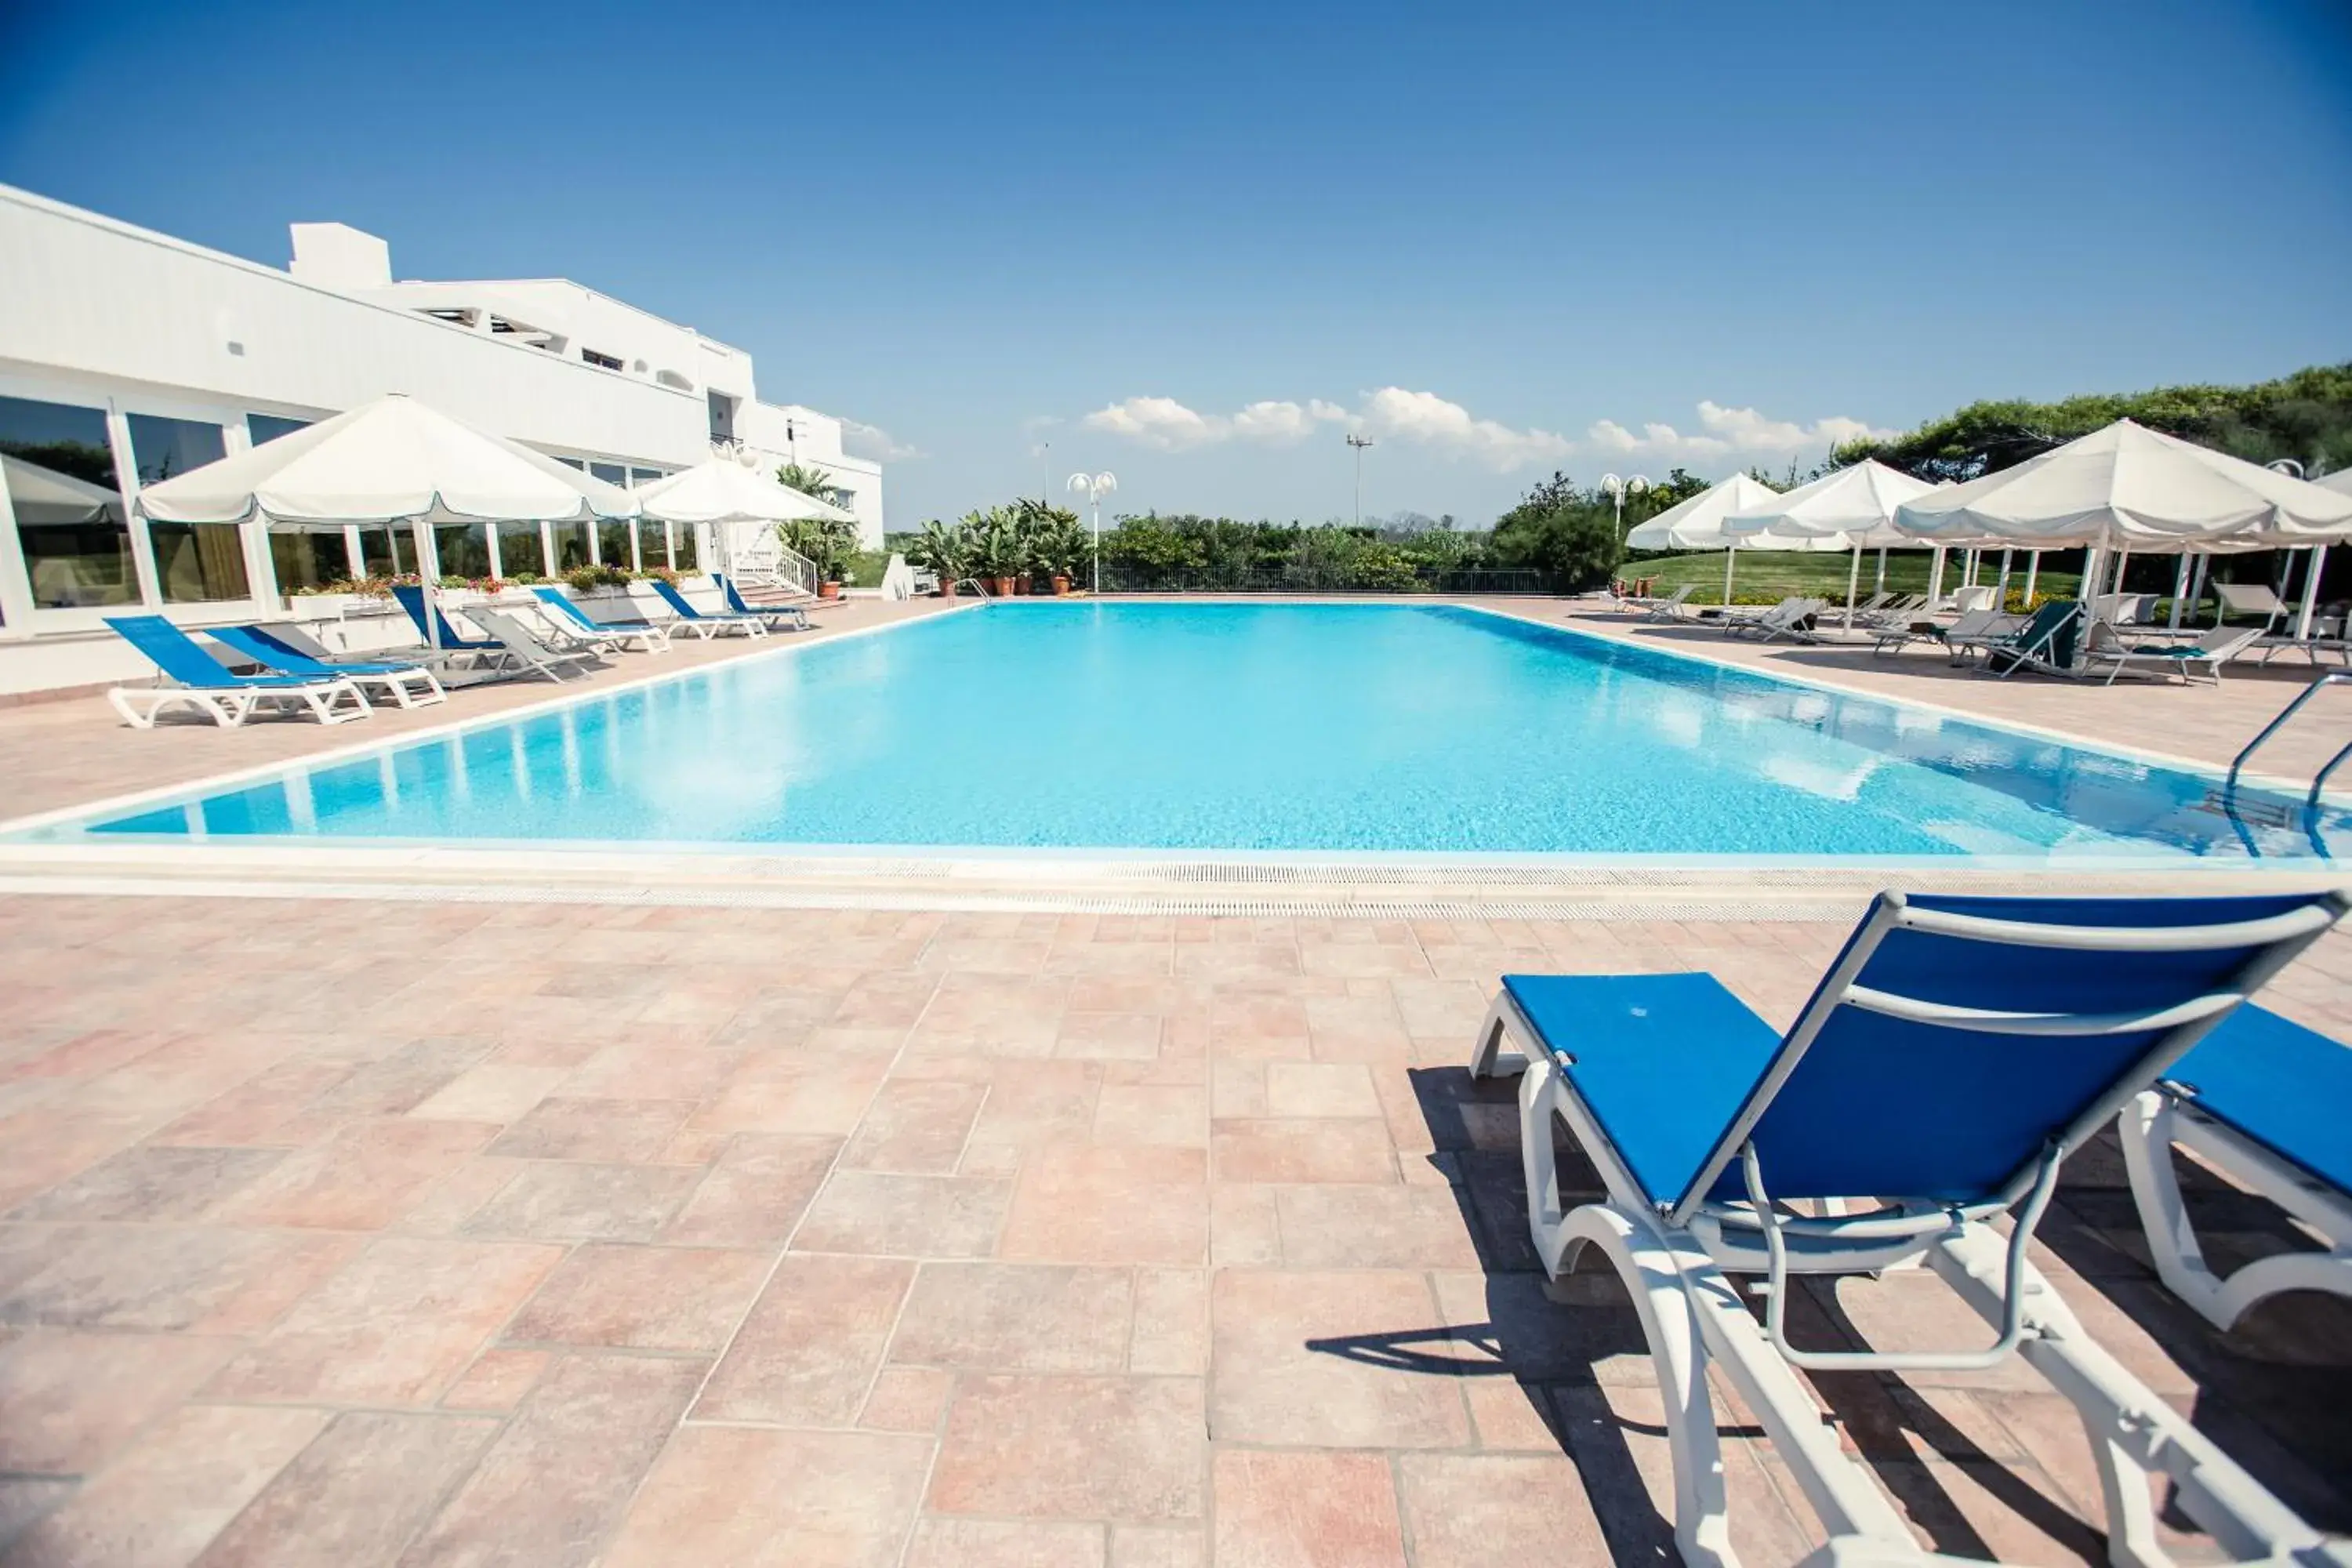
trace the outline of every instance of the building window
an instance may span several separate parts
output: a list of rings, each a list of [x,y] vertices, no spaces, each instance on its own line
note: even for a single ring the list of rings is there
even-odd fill
[[[555,570],[558,574],[593,564],[590,524],[584,521],[568,521],[551,524],[551,535],[557,553]]]
[[[833,505],[845,510],[855,510],[856,492],[845,489],[834,488],[829,489],[825,497]]]
[[[46,609],[136,603],[141,597],[105,416],[100,410],[0,396],[0,471],[5,473],[35,604]]]
[[[349,575],[350,564],[345,537],[339,531],[270,532],[268,542],[275,576],[279,589],[283,594],[319,590]]]
[[[587,470],[591,476],[602,481],[617,487],[625,485],[627,470],[623,465],[592,461],[587,464]]]
[[[668,538],[669,527],[665,521],[650,518],[642,518],[635,521],[641,572],[669,568],[670,564]]]
[[[310,426],[310,421],[248,412],[247,422],[251,445],[258,446]]]
[[[500,574],[507,579],[516,580],[525,576],[544,577],[548,575],[540,524],[528,521],[504,521],[497,524]]]
[[[391,527],[365,526],[360,530],[362,561],[365,572],[371,577],[412,575],[417,572],[417,563],[413,531],[407,524],[400,524]]]
[[[664,477],[663,471],[656,468],[634,468],[629,471],[632,489],[642,489]]]
[[[478,580],[490,576],[487,523],[436,526],[435,547],[442,576]]]
[[[146,525],[163,598],[167,603],[204,603],[243,599],[250,596],[240,524],[183,524],[151,521]],[[226,455],[223,432],[217,425],[133,413],[127,417],[135,468],[142,486],[153,485],[220,459]]]
[[[582,360],[587,363],[609,370],[619,371],[624,368],[623,362],[618,358],[583,347],[580,351]]]

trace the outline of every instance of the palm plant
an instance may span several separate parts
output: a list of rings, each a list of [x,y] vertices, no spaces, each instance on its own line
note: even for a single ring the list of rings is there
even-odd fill
[[[927,521],[908,553],[915,563],[932,571],[943,584],[950,584],[971,574],[974,545],[971,531],[967,526],[933,520]]]
[[[795,462],[780,467],[775,476],[778,482],[787,488],[831,503],[835,489],[833,478],[827,471],[812,467],[804,467]]]

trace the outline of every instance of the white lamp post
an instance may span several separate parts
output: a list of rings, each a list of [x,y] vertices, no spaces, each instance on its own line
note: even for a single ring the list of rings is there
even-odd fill
[[[1618,535],[1622,543],[1623,535],[1622,521],[1622,509],[1627,497],[1646,492],[1653,487],[1645,476],[1636,475],[1623,479],[1613,473],[1607,473],[1601,479],[1601,488],[1612,500]]]
[[[1116,491],[1118,483],[1115,475],[1107,471],[1090,476],[1083,473],[1070,475],[1066,487],[1070,491],[1085,491],[1089,500],[1092,511],[1093,552],[1090,593],[1099,595],[1099,522],[1101,500],[1104,495]]]
[[[1355,460],[1354,505],[1354,525],[1360,530],[1361,517],[1360,497],[1362,453],[1375,442],[1371,439],[1351,433],[1346,436],[1347,445],[1352,449]]]

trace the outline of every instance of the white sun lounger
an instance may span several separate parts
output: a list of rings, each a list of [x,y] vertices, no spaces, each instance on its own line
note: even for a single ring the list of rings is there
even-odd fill
[[[2218,1327],[2227,1331],[2255,1303],[2284,1290],[2316,1290],[2352,1298],[2352,1048],[2254,1005],[2237,1011],[2121,1112],[2118,1125],[2127,1172],[2158,1274],[2171,1290]],[[2190,1151],[2234,1182],[2271,1200],[2322,1239],[2323,1250],[2287,1250],[2252,1261],[2221,1277],[2209,1264],[2183,1201],[2171,1152],[2175,1146]]]
[[[1886,894],[1876,900],[1785,1037],[1705,974],[1509,976],[1471,1047],[1471,1076],[1493,1074],[1506,1041],[1526,1059],[1518,1097],[1530,1233],[1543,1268],[1555,1280],[1591,1247],[1613,1265],[1638,1310],[1661,1391],[1674,1471],[1675,1542],[1692,1568],[1739,1562],[1707,1373],[1712,1359],[1761,1423],[1829,1541],[1811,1565],[1928,1562],[1902,1515],[1823,1420],[1799,1372],[1984,1371],[2020,1358],[2075,1407],[2089,1435],[2115,1563],[2170,1563],[2158,1530],[2151,1480],[2169,1480],[2172,1502],[2242,1561],[2352,1563],[2352,1555],[2294,1516],[2186,1416],[2095,1343],[2027,1252],[2065,1159],[2344,914],[2352,900],[2336,891],[2241,899],[2050,900]],[[1817,1351],[1790,1344],[1783,1319],[1796,1275],[1864,1275],[1923,1264],[1984,1321],[1992,1342],[1927,1349]],[[1563,1121],[1607,1188],[1603,1200],[1564,1208],[1552,1140]],[[1762,1277],[1760,1324],[1727,1276]],[[1829,1206],[1820,1217],[1788,1211],[1800,1201]],[[1994,1226],[2018,1206],[2007,1236]]]
[[[1678,586],[1672,595],[1641,603],[1643,621],[1682,622],[1691,618],[1684,606],[1695,590],[1695,584],[1685,584]]]
[[[2254,645],[2262,635],[2253,627],[2223,626],[2212,628],[2191,643],[2127,645],[2106,622],[2093,622],[2084,655],[2088,665],[2111,665],[2107,685],[2127,669],[2166,676],[2177,674],[2185,685],[2199,668],[2217,685],[2221,682],[2222,667]]]

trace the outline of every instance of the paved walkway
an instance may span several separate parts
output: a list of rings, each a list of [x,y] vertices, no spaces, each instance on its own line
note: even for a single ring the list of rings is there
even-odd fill
[[[0,900],[0,1484],[1,1564],[1076,1564],[1085,1566],[1576,1563],[1668,1558],[1662,1414],[1631,1308],[1609,1277],[1579,1276],[1550,1303],[1525,1241],[1511,1086],[1472,1086],[1458,1064],[1497,974],[1510,969],[1710,968],[1776,1022],[1789,1017],[1843,933],[1821,925],[1410,924],[58,898]],[[2074,1160],[2040,1258],[2106,1343],[2313,1519],[2352,1525],[2352,1302],[2282,1298],[2232,1335],[2213,1334],[2148,1277],[2111,1148]],[[1948,1552],[2046,1562],[2097,1559],[2096,1500],[2073,1415],[2015,1364],[1979,1376],[1820,1378],[1826,1406],[1927,1542]],[[1930,1279],[1913,1273],[1806,1295],[1802,1330],[1827,1342],[1901,1344],[1965,1333]],[[1743,1552],[1785,1562],[1805,1539],[1791,1480],[1729,1405],[1727,1457]],[[2335,936],[2278,983],[2280,1005],[2352,1034],[2352,937]],[[2279,1218],[2204,1180],[2194,1197],[2237,1255],[2286,1245]]]

